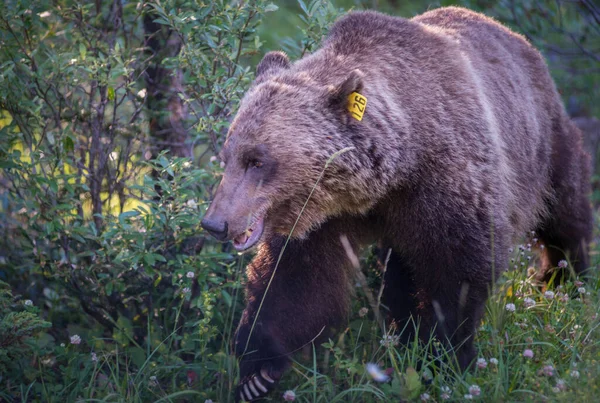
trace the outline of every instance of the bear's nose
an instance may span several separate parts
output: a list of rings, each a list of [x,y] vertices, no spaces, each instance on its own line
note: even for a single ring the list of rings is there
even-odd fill
[[[220,222],[216,220],[212,220],[205,217],[201,222],[201,226],[206,230],[219,241],[225,241],[227,236],[228,230],[228,225],[226,221]]]

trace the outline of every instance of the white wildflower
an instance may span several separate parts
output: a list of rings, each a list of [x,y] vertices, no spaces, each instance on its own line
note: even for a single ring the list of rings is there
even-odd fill
[[[398,346],[399,342],[399,336],[397,335],[385,335],[380,341],[380,345],[381,345],[385,347]]]
[[[469,394],[470,394],[474,396],[479,396],[481,393],[481,388],[477,385],[471,385],[469,388]]]
[[[534,300],[531,298],[528,297],[523,300],[523,301],[526,308],[529,308],[535,306],[535,300]]]
[[[381,370],[377,364],[371,363],[367,363],[366,365],[366,369],[369,374],[375,381],[380,382],[386,382],[389,380],[389,376],[383,371]]]
[[[283,399],[286,401],[294,401],[296,398],[295,392],[291,390],[287,390],[283,395]]]

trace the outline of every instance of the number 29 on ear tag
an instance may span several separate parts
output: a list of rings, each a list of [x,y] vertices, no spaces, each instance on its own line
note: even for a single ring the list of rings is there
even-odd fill
[[[349,95],[348,100],[348,110],[351,114],[356,120],[361,121],[366,110],[367,98],[356,92],[354,92]]]

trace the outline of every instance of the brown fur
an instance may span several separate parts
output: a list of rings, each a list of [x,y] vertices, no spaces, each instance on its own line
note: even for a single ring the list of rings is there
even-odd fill
[[[236,350],[241,357],[242,386],[246,384],[264,368],[277,381],[289,361],[288,355],[315,338],[324,329],[343,323],[347,316],[351,262],[339,239],[345,233],[355,249],[375,240],[393,251],[386,277],[385,297],[391,317],[404,321],[410,314],[419,317],[424,338],[431,330],[457,348],[458,361],[464,369],[474,357],[472,336],[482,315],[490,284],[507,265],[509,245],[528,230],[536,230],[547,245],[546,268],[554,267],[567,251],[579,273],[588,267],[585,247],[591,236],[588,157],[582,149],[580,133],[568,119],[542,56],[525,39],[485,16],[458,7],[436,9],[408,20],[371,12],[351,12],[335,23],[319,51],[292,64],[279,52],[268,53],[259,66],[256,82],[247,94],[231,127],[222,155],[227,164],[224,179],[206,219],[228,229],[226,240],[245,230],[250,216],[265,214],[265,229],[257,255],[248,268],[248,304],[238,330]],[[356,90],[369,100],[363,122],[352,119],[346,109],[346,97]],[[285,240],[294,227],[253,332],[249,331]],[[303,205],[332,153],[347,147],[355,148],[337,157],[327,169],[304,210]],[[244,156],[261,146],[263,162],[260,170],[249,170]]]

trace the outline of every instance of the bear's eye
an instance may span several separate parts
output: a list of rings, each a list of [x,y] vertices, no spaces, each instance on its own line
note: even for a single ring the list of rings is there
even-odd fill
[[[251,159],[248,164],[248,167],[251,168],[260,168],[263,166],[263,162],[260,161],[256,159]]]

